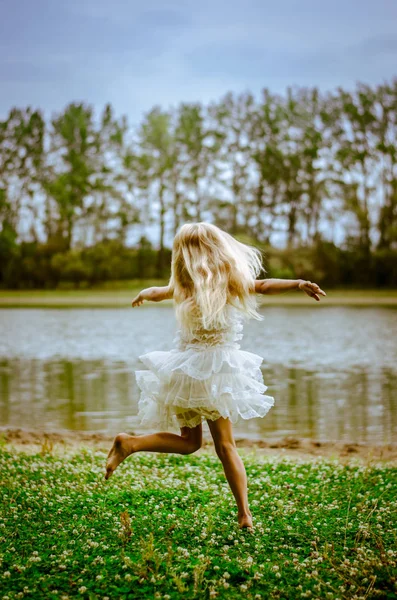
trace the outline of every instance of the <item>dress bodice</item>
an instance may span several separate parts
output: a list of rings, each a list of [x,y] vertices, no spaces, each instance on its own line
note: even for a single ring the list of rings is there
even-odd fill
[[[225,346],[235,348],[240,348],[238,341],[242,339],[243,323],[243,314],[237,309],[231,306],[227,307],[227,324],[225,327],[210,330],[203,328],[201,324],[193,325],[189,329],[181,327],[177,332],[175,340],[179,349],[197,348],[198,349],[217,346]]]

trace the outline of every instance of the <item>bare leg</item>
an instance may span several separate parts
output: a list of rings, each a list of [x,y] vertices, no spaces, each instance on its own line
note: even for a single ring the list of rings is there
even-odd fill
[[[232,429],[232,425],[229,419],[220,418],[214,421],[207,420],[214,442],[216,452],[222,463],[226,477],[236,501],[238,509],[238,521],[241,528],[252,528],[252,516],[248,505],[247,482],[245,467],[237,451]]]
[[[181,428],[181,435],[174,434],[169,432],[162,432],[151,434],[138,436],[134,436],[123,433],[118,434],[114,439],[112,447],[109,452],[107,458],[105,479],[109,478],[120,463],[127,458],[130,454],[141,451],[186,454],[191,454],[200,448],[202,443],[202,425],[200,424],[193,428],[185,427]]]

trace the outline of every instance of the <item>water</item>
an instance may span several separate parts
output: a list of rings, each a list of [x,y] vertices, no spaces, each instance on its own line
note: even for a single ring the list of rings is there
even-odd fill
[[[264,322],[247,322],[241,347],[264,357],[263,372],[268,394],[275,397],[275,405],[265,418],[239,422],[235,428],[236,436],[267,440],[287,436],[358,442],[388,443],[397,439],[397,310],[384,308],[268,307],[262,309]],[[114,434],[120,431],[143,432],[136,419],[138,392],[134,375],[134,369],[142,368],[137,356],[151,350],[171,349],[176,325],[171,307],[148,306],[140,309],[76,309],[64,310],[16,309],[0,310],[0,426],[22,427],[27,429],[100,431]]]

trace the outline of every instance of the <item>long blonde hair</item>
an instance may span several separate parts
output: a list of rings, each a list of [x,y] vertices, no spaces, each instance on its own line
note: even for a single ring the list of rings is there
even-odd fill
[[[238,241],[229,234],[212,224],[202,222],[183,225],[176,234],[173,244],[170,285],[176,305],[177,319],[188,328],[192,325],[192,315],[204,329],[222,328],[227,326],[227,305],[232,305],[250,317],[262,319],[256,309],[257,305],[254,289],[254,283],[262,268],[262,258],[259,250]]]

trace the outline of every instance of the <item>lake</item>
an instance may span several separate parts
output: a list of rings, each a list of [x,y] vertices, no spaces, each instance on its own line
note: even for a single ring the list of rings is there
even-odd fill
[[[286,436],[353,442],[388,443],[397,439],[397,312],[394,308],[311,307],[274,306],[261,308],[264,320],[247,322],[241,348],[259,354],[264,358],[263,374],[268,394],[275,397],[275,405],[265,418],[239,422],[235,427],[236,437],[271,440]],[[0,426],[45,430],[85,430],[115,434],[121,431],[144,433],[136,417],[138,393],[133,370],[143,368],[137,356],[152,350],[172,349],[176,326],[172,306],[145,306],[138,309],[0,309]]]

